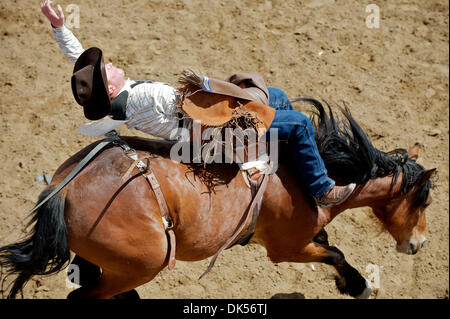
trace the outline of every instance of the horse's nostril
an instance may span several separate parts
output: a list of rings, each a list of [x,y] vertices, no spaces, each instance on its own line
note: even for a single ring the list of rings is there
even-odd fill
[[[417,251],[416,248],[416,247],[413,243],[409,243],[409,251],[413,254]]]
[[[428,240],[425,240],[421,243],[420,248],[423,248],[425,244],[427,241]]]

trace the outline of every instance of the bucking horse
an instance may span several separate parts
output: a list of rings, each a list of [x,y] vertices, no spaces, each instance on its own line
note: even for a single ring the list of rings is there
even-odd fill
[[[32,277],[58,273],[70,263],[71,251],[76,254],[73,263],[80,265],[81,287],[69,293],[69,298],[110,298],[120,296],[138,297],[135,288],[150,281],[163,269],[175,260],[198,261],[214,256],[225,245],[229,247],[241,240],[253,219],[245,217],[253,196],[237,165],[214,163],[199,166],[177,162],[170,159],[171,142],[134,137],[120,136],[139,157],[147,160],[166,203],[171,222],[169,226],[164,222],[160,202],[144,173],[137,168],[130,169],[132,162],[121,147],[111,144],[100,151],[59,191],[54,190],[101,141],[94,142],[65,161],[55,172],[52,181],[39,197],[38,204],[54,193],[48,200],[31,214],[30,233],[21,241],[0,247],[0,262],[6,277],[13,276],[8,288],[8,298],[14,298]],[[259,217],[248,241],[264,246],[271,262],[324,263],[333,266],[337,272],[336,284],[340,292],[358,298],[367,298],[371,294],[368,283],[355,268],[348,264],[342,252],[329,244],[324,227],[346,209],[368,206],[396,241],[398,252],[414,254],[425,244],[425,209],[431,202],[430,190],[435,169],[427,170],[416,162],[420,146],[386,152],[375,149],[367,135],[353,117],[347,107],[339,108],[342,116],[335,115],[328,104],[327,111],[322,103],[314,99],[302,99],[310,102],[316,109],[311,118],[314,124],[316,141],[330,176],[339,184],[357,183],[351,196],[343,203],[328,209],[318,207],[304,189],[288,154],[280,147],[280,159],[278,168],[274,174],[269,175],[259,209]],[[174,236],[168,237],[168,226]]]

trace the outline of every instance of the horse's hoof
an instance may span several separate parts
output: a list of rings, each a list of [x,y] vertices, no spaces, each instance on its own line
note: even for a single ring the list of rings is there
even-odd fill
[[[366,287],[361,294],[360,294],[354,297],[357,299],[369,299],[369,298],[371,294],[372,288],[371,290],[370,286],[366,280]]]
[[[362,276],[357,277],[353,277],[348,278],[336,276],[335,278],[335,282],[338,289],[342,294],[347,294],[357,299],[368,299],[371,294],[371,290],[370,286],[367,281]]]
[[[141,298],[135,289],[133,289],[126,292],[122,293],[121,293],[112,297],[111,299],[121,299],[134,300],[138,300]]]
[[[85,289],[82,287],[79,288],[70,292],[67,297],[68,300],[82,300],[87,299],[85,292]]]
[[[340,293],[344,294],[348,294],[348,292],[346,288],[346,281],[344,277],[336,276],[335,277],[335,283],[337,287],[340,292]]]

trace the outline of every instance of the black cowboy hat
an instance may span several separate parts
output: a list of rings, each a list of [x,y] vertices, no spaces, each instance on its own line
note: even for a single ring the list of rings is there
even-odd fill
[[[96,47],[92,47],[83,52],[77,60],[75,64],[73,74],[71,80],[72,91],[76,101],[84,108],[84,114],[87,119],[92,120],[97,120],[102,118],[111,112],[111,103],[108,91],[107,79],[101,50]]]

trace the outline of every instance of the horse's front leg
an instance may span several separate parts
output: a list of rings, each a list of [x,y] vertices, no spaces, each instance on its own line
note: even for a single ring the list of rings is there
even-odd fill
[[[313,239],[314,242],[324,245],[329,246],[328,237],[328,235],[325,229],[326,228],[322,228],[315,236]]]
[[[316,242],[311,242],[303,248],[300,254],[296,260],[298,262],[320,262],[334,266],[338,274],[336,277],[336,283],[337,287],[341,293],[348,294],[353,297],[358,298],[369,298],[371,290],[367,282],[355,268],[348,264],[343,253],[336,247],[318,243]]]

